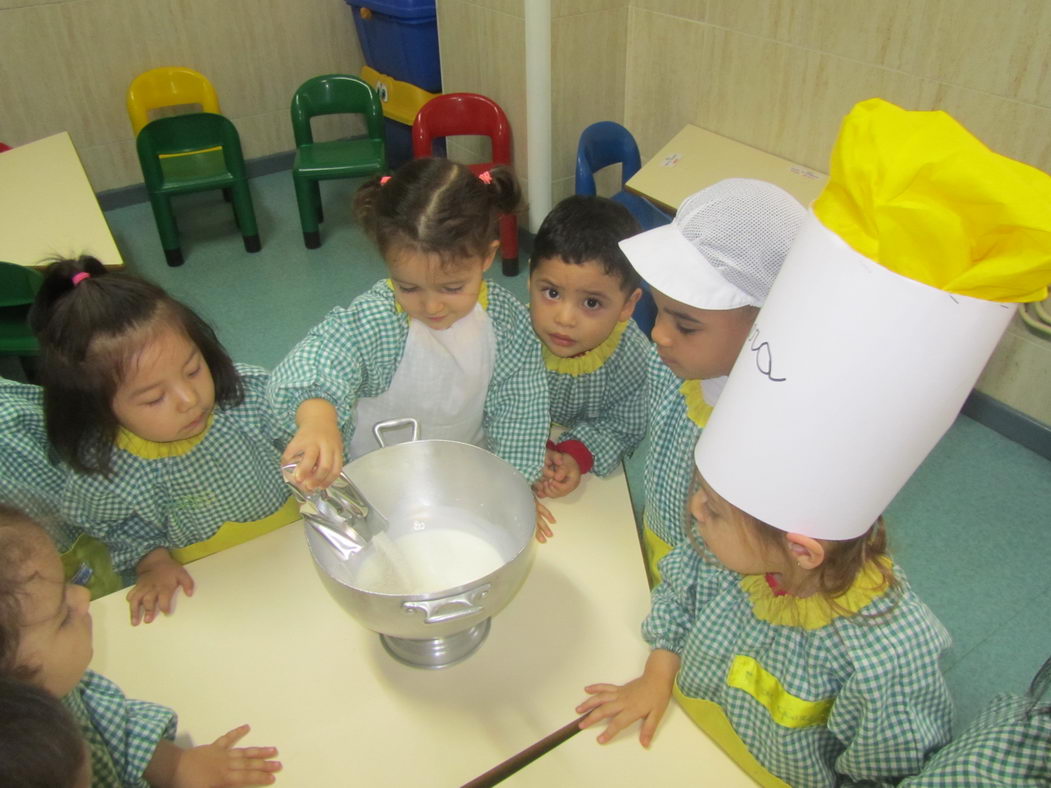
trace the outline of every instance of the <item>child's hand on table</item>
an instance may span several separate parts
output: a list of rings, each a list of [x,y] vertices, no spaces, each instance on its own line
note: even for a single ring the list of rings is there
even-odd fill
[[[227,786],[251,786],[272,784],[275,780],[273,773],[282,769],[282,763],[271,759],[278,754],[275,747],[257,747],[235,748],[234,744],[250,731],[249,725],[243,725],[219,737],[214,743],[183,750],[165,739],[160,743],[144,775],[150,784],[180,788],[223,788]]]
[[[174,559],[166,548],[157,548],[142,558],[136,566],[137,580],[135,585],[127,595],[131,614],[131,623],[134,627],[141,622],[150,623],[155,619],[158,608],[167,615],[173,611],[173,599],[180,586],[188,596],[192,596],[194,588],[194,581],[184,566]]]
[[[558,498],[569,494],[578,487],[581,479],[580,467],[575,458],[566,453],[548,449],[546,455],[542,479],[533,486],[538,497]]]
[[[302,402],[297,411],[297,432],[287,446],[281,458],[282,464],[298,463],[292,479],[300,489],[307,492],[328,487],[339,475],[343,466],[343,442],[337,419],[335,408],[326,400],[313,399]]]
[[[680,656],[673,652],[655,648],[647,661],[643,675],[623,685],[596,684],[585,687],[585,691],[592,696],[576,707],[577,714],[590,713],[580,725],[583,730],[603,720],[610,720],[605,729],[596,739],[603,745],[636,720],[642,719],[640,742],[644,747],[649,747],[656,729],[670,701],[674,679],[680,664]]]
[[[536,530],[535,535],[538,542],[545,543],[547,539],[553,536],[553,532],[549,526],[557,521],[549,510],[535,498],[534,500],[536,508]]]

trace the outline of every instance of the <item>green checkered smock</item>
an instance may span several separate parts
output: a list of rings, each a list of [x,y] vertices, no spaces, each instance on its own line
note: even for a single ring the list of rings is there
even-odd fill
[[[296,431],[295,415],[300,403],[311,398],[325,399],[335,407],[346,446],[354,434],[354,404],[359,398],[376,397],[386,392],[400,363],[408,333],[409,317],[398,308],[388,280],[381,280],[346,307],[337,307],[297,345],[272,373],[267,397],[285,443]],[[539,341],[534,335],[527,310],[513,295],[495,283],[489,282],[487,312],[493,326],[496,342],[494,367],[484,405],[483,423],[489,450],[510,463],[530,481],[538,479],[543,465],[549,425],[547,388]],[[426,380],[420,382],[420,398],[441,396],[441,392],[429,391]]]
[[[644,484],[645,497],[644,520],[646,526],[662,541],[673,547],[684,539],[683,524],[685,520],[689,492],[695,469],[694,450],[703,429],[690,419],[686,401],[680,389],[684,382],[667,367],[655,352],[648,358],[647,379],[649,395],[649,425],[650,451],[645,463]]]
[[[272,428],[265,402],[266,370],[241,364],[235,365],[244,383],[245,396],[243,404],[226,410],[215,408],[209,428],[197,444],[180,455],[146,458],[114,446],[111,476],[69,474],[63,495],[63,516],[109,546],[115,570],[122,572],[129,583],[134,580],[134,567],[143,556],[158,547],[181,548],[211,538],[226,521],[253,522],[274,513],[288,500],[289,490],[280,473],[280,452],[271,440]]]
[[[618,467],[621,459],[632,451],[645,434],[646,424],[645,384],[647,359],[654,352],[649,341],[633,321],[629,319],[617,345],[610,356],[594,370],[577,374],[551,369],[552,361],[548,359],[547,379],[552,421],[569,429],[559,437],[559,441],[576,440],[584,444],[594,459],[593,472],[605,477]],[[553,363],[578,360],[559,359]],[[579,360],[584,361],[589,354],[584,354]]]
[[[61,520],[60,507],[67,471],[64,465],[56,461],[52,461],[42,408],[43,392],[39,386],[20,383],[0,378],[0,501],[21,510],[48,529],[60,553],[66,550],[74,543],[79,531]]]
[[[115,683],[89,669],[78,685],[62,700],[78,724],[91,752],[93,774],[92,785],[98,788],[136,787],[149,785],[142,777],[161,739],[174,739],[178,719],[172,710],[154,703],[128,699]]]
[[[939,667],[939,657],[950,645],[949,636],[928,607],[915,596],[900,571],[894,570],[901,584],[899,591],[870,593],[856,615],[832,618],[810,628],[771,623],[764,619],[746,589],[747,582],[767,583],[763,576],[746,577],[726,569],[710,554],[703,560],[687,540],[661,561],[662,582],[653,590],[651,612],[641,627],[650,646],[677,652],[682,660],[676,683],[684,697],[711,701],[721,708],[737,736],[762,767],[794,788],[824,788],[852,781],[869,781],[867,785],[889,785],[918,772],[928,756],[950,739],[952,702]]]
[[[1051,705],[1035,704],[1032,698],[999,694],[960,735],[933,756],[919,775],[903,781],[900,785],[907,788],[1045,788],[1051,784]]]

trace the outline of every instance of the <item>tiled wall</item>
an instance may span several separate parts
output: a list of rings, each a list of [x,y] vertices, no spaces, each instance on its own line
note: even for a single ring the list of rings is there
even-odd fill
[[[335,72],[357,73],[363,62],[349,7],[340,0],[0,0],[0,140],[17,145],[64,130],[70,132],[96,192],[142,182],[125,105],[126,87],[137,73],[162,65],[186,65],[204,73],[216,87],[223,110],[239,129],[246,157],[253,158],[293,149],[288,106],[295,88],[312,75]]]
[[[825,172],[839,122],[856,102],[877,95],[909,109],[945,109],[994,150],[1051,172],[1051,4],[1041,0],[632,0],[628,13],[628,50],[625,87],[625,123],[638,139],[644,160],[688,122]],[[1051,342],[1036,337],[1017,320],[1009,329],[980,382],[979,389],[1047,424],[1051,424]]]

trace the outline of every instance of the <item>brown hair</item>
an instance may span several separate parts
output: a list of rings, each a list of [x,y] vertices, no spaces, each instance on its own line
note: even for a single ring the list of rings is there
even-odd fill
[[[74,785],[81,774],[85,772],[87,752],[80,729],[70,713],[59,700],[43,689],[8,676],[0,676],[0,784],[25,788],[48,788]]]
[[[243,384],[233,363],[210,326],[193,311],[150,282],[120,273],[108,273],[98,260],[88,255],[75,259],[54,260],[48,269],[29,315],[29,322],[40,343],[39,381],[44,391],[44,411],[48,438],[58,455],[78,472],[110,474],[112,449],[119,427],[110,404],[130,363],[161,326],[175,326],[198,348],[214,380],[217,406],[234,407],[243,401]]]
[[[35,668],[17,664],[17,656],[23,623],[22,614],[22,600],[24,586],[29,579],[25,574],[24,567],[49,538],[43,528],[18,509],[0,503],[0,675],[9,676],[22,681],[30,681],[38,673]]]
[[[498,238],[498,219],[500,214],[512,212],[518,207],[521,195],[517,180],[509,167],[494,166],[484,181],[466,166],[443,158],[420,158],[406,163],[391,176],[377,177],[360,187],[354,198],[354,213],[387,260],[394,251],[409,250],[438,255],[443,265],[453,265],[463,258],[487,256],[491,243]]]

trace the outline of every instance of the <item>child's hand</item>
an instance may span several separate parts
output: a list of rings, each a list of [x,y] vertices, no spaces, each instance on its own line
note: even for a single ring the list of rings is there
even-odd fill
[[[248,725],[243,725],[219,737],[214,743],[183,750],[165,739],[159,744],[144,775],[151,785],[168,786],[175,788],[221,788],[227,786],[268,785],[276,781],[273,773],[282,769],[282,763],[270,759],[278,753],[275,747],[258,747],[236,748],[232,746],[251,730]]]
[[[557,521],[547,508],[535,499],[536,511],[536,538],[538,542],[545,543],[553,534],[549,524],[553,524]]]
[[[537,492],[538,497],[545,497],[558,498],[569,494],[578,487],[581,479],[580,467],[576,459],[570,454],[548,450],[544,471],[544,478],[536,484],[540,488]]]
[[[302,402],[297,412],[298,430],[286,448],[281,459],[282,464],[298,463],[293,479],[296,485],[306,492],[326,488],[339,476],[343,466],[343,442],[334,407],[325,400],[313,399]]]
[[[610,720],[605,730],[596,738],[599,743],[605,744],[625,728],[639,719],[643,720],[640,733],[640,743],[645,747],[649,747],[656,729],[670,701],[674,679],[680,663],[680,657],[673,652],[657,649],[651,653],[642,676],[624,685],[596,684],[585,687],[585,691],[592,696],[576,707],[577,714],[590,713],[580,726],[582,730],[606,719]]]
[[[140,560],[136,568],[137,574],[137,583],[127,595],[131,614],[131,623],[134,627],[142,621],[149,624],[155,619],[158,607],[162,612],[170,615],[173,610],[173,598],[180,586],[188,596],[192,596],[194,589],[194,581],[186,569],[172,557],[166,548],[157,548]]]

